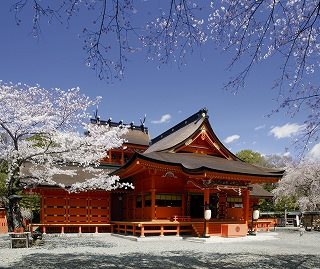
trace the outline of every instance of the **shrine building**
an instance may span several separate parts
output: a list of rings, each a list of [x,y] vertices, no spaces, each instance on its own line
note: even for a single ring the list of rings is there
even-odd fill
[[[243,162],[227,149],[215,134],[209,121],[209,117],[206,109],[202,109],[150,141],[148,130],[144,125],[138,126],[131,124],[128,132],[125,136],[126,141],[121,148],[110,150],[107,157],[101,161],[101,167],[110,170],[110,174],[119,176],[121,181],[134,184],[134,189],[119,189],[109,192],[96,190],[80,193],[69,193],[56,186],[40,186],[35,189],[42,197],[42,201],[40,222],[31,226],[39,226],[43,232],[102,232],[107,231],[137,236],[158,235],[191,235],[196,236],[209,235],[232,236],[246,236],[251,223],[253,206],[259,203],[259,199],[271,196],[258,184],[278,182],[284,174],[283,170],[260,167]],[[79,178],[73,178],[65,176],[55,176],[54,180],[67,186],[77,181],[85,180],[86,174],[81,172]],[[115,122],[92,119],[92,124],[118,126]],[[211,219],[204,222],[204,209],[211,209]]]

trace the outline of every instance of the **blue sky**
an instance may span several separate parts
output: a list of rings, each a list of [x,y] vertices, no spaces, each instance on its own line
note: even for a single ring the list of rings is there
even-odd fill
[[[31,17],[22,21],[22,25],[17,26],[14,19],[14,14],[10,12],[10,1],[1,2],[0,16],[0,31],[1,41],[0,57],[1,61],[0,70],[0,80],[13,83],[22,82],[30,85],[39,84],[46,89],[55,87],[64,89],[79,86],[82,92],[93,97],[98,95],[104,97],[99,107],[99,115],[104,119],[111,117],[115,121],[123,120],[127,123],[133,121],[139,125],[139,119],[147,115],[146,124],[150,131],[151,137],[156,136],[204,107],[208,109],[211,124],[215,132],[228,148],[235,153],[243,149],[250,149],[265,154],[285,154],[287,148],[291,155],[295,154],[293,143],[299,130],[303,124],[303,114],[292,118],[283,111],[273,115],[268,119],[267,115],[277,106],[277,91],[271,89],[278,68],[275,61],[258,66],[250,75],[245,88],[235,95],[222,89],[223,85],[232,74],[226,70],[230,58],[222,52],[211,47],[207,46],[197,50],[187,58],[187,65],[180,68],[173,64],[165,65],[158,68],[158,62],[147,62],[145,54],[141,53],[134,55],[129,59],[124,79],[110,84],[98,79],[93,71],[84,64],[85,55],[82,49],[82,40],[78,38],[80,26],[77,21],[71,23],[70,30],[62,25],[44,25],[39,39],[33,38],[31,34]]]

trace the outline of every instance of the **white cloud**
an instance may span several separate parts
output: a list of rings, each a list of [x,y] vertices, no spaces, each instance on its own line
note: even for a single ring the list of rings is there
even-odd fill
[[[314,146],[313,147],[308,154],[309,157],[313,159],[319,159],[320,161],[320,143],[319,143]]]
[[[285,157],[288,157],[292,154],[289,152],[290,151],[286,152],[282,155]]]
[[[263,125],[261,125],[254,128],[255,131],[257,131],[261,129],[263,129],[267,126],[265,124]]]
[[[282,126],[278,126],[274,127],[270,130],[270,134],[274,135],[277,139],[290,137],[299,134],[299,132],[300,132],[305,129],[306,126],[304,125],[299,125],[295,123],[292,124],[288,123]]]
[[[228,137],[223,141],[228,144],[229,143],[231,143],[239,139],[241,137],[238,135],[232,135]]]
[[[171,117],[171,115],[169,114],[165,114],[161,116],[160,120],[155,120],[151,121],[151,123],[156,124],[160,124],[165,123],[170,121]]]

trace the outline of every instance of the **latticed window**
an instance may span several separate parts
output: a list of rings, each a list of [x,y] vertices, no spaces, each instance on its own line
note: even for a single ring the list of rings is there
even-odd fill
[[[151,207],[151,197],[150,193],[146,194],[145,193],[144,202],[144,206],[147,207]]]
[[[181,207],[182,203],[182,195],[180,194],[157,194],[156,197],[156,206],[163,207]]]
[[[242,197],[227,197],[227,201],[229,209],[230,208],[242,208],[243,206],[243,204]]]

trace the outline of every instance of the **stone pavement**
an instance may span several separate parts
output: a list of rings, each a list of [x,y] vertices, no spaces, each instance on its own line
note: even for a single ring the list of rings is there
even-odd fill
[[[256,236],[241,238],[228,238],[214,237],[207,239],[167,237],[159,238],[146,238],[136,241],[134,238],[101,234],[95,235],[70,235],[58,236],[46,235],[41,246],[37,246],[27,249],[8,249],[8,241],[3,235],[0,239],[0,268],[67,268],[178,268],[320,268],[320,232],[306,232],[301,236],[298,230],[280,230],[276,232],[260,233]]]

